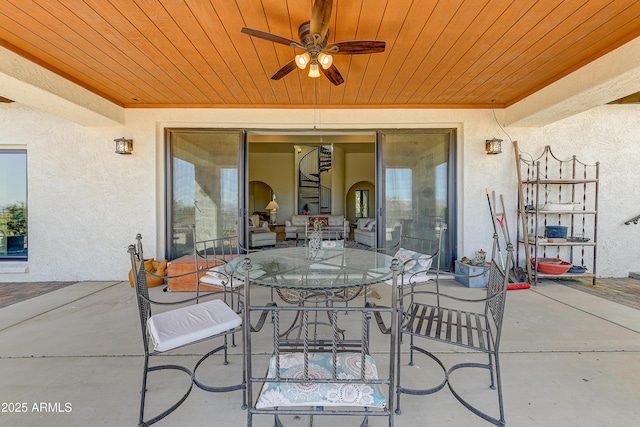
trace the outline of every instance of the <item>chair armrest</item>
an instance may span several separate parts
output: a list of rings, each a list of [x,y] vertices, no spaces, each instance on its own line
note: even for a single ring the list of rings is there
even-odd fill
[[[261,228],[268,229],[269,229],[269,223],[265,221],[261,223]]]
[[[287,220],[285,222],[285,226],[287,227],[291,227],[292,225],[291,221]]]

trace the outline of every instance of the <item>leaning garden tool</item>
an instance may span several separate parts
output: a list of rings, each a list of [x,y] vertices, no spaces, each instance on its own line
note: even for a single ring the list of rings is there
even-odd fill
[[[527,283],[522,283],[525,278],[522,271],[522,275],[515,266],[515,262],[512,261],[512,266],[505,266],[505,270],[510,268],[509,275],[511,283],[508,286],[507,290],[527,289],[531,286]],[[496,207],[496,220],[500,225],[505,241],[508,247],[510,241],[509,234],[508,222],[506,218],[506,212],[503,195],[500,193],[500,201],[502,212],[498,213]],[[494,205],[495,203],[495,193],[494,196]]]
[[[532,283],[533,277],[530,259],[529,238],[528,233],[527,222],[525,214],[524,197],[522,187],[522,179],[520,163],[520,155],[517,141],[513,141],[514,151],[518,182],[518,200],[519,204],[518,207],[522,223],[523,241],[525,252],[525,263],[527,271],[527,278],[529,283]]]
[[[489,208],[491,217],[491,220],[495,235],[497,236],[497,232],[496,221],[491,201],[489,197],[489,193],[488,188],[485,188],[485,191]],[[501,265],[502,268],[505,268],[504,261],[502,257],[502,255],[500,247],[499,240],[497,240],[496,243],[497,250]]]

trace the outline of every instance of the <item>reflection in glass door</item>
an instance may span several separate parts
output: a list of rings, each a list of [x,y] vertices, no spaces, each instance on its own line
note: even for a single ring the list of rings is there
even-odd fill
[[[378,227],[379,231],[378,245],[388,247],[397,239],[401,230],[403,235],[433,239],[442,228],[444,233],[441,248],[441,267],[450,269],[452,260],[451,242],[455,242],[454,235],[455,202],[454,191],[454,174],[452,157],[455,141],[455,129],[435,129],[414,131],[385,131],[380,133],[378,199],[381,200],[377,221],[385,227]]]
[[[239,209],[239,152],[241,133],[236,131],[223,132],[211,130],[167,129],[168,150],[167,215],[167,259],[174,259],[186,254],[193,254],[192,224],[195,224],[198,240],[211,239],[238,234],[237,221]]]

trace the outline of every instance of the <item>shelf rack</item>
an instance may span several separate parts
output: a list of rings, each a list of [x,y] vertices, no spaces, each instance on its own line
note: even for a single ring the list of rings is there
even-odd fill
[[[596,281],[597,237],[599,177],[599,162],[588,164],[579,161],[574,154],[569,160],[561,160],[552,153],[551,148],[547,145],[539,158],[529,160],[520,153],[519,197],[518,214],[525,217],[518,228],[517,239],[518,243],[517,256],[519,266],[536,258],[558,258],[569,262],[575,266],[586,266],[587,272],[581,273],[547,274],[538,272],[535,265],[531,265],[532,277],[532,284],[537,285],[539,279],[558,279],[580,277],[590,277],[594,286]],[[567,241],[548,241],[545,235],[546,226],[560,226],[567,227]],[[529,245],[524,245],[526,238]],[[528,246],[529,254],[525,252]]]

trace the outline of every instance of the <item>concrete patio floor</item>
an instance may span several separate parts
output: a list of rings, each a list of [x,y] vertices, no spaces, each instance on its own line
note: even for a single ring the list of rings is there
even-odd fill
[[[0,402],[0,426],[132,426],[137,424],[141,371],[143,362],[138,315],[133,291],[127,282],[82,282],[0,309]],[[509,291],[508,296],[501,355],[506,418],[508,426],[637,426],[640,421],[640,311],[552,282],[547,282],[529,290]],[[195,388],[184,405],[156,426],[190,426],[194,425],[235,426],[246,424],[246,412],[240,409],[241,393],[212,394]],[[402,415],[395,416],[395,426],[485,426],[489,424],[468,412],[446,390],[424,397],[402,396]],[[418,382],[439,372],[423,359],[413,367],[403,366],[403,382]],[[231,364],[223,366],[214,359],[212,366],[223,381],[238,375],[241,368],[240,346],[232,349]],[[433,347],[446,363],[470,357],[468,353]],[[314,417],[313,426],[357,425],[359,420],[338,421],[332,417]],[[170,359],[197,359],[194,354],[206,351],[205,343],[166,357]],[[455,293],[482,295],[482,290],[468,289],[455,282],[445,281],[444,287]],[[384,358],[383,336],[374,329],[374,358]],[[287,419],[286,426],[307,426],[312,423],[307,419]],[[155,287],[153,292],[160,298],[183,297],[187,294],[168,294]],[[387,300],[389,287],[379,284],[376,288],[382,296],[381,305]],[[270,417],[255,417],[253,425],[272,425]],[[266,289],[255,289],[254,298],[269,298]],[[257,335],[253,347],[259,351],[262,336]],[[387,425],[382,419],[372,419],[370,425]]]

